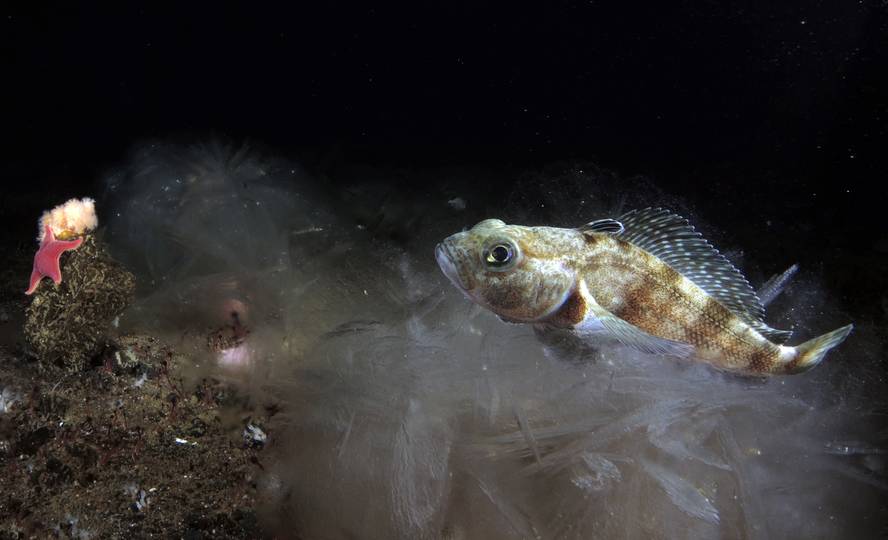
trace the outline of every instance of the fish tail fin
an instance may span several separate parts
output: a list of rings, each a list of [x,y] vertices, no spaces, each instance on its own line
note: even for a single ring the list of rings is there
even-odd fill
[[[794,374],[804,372],[818,365],[829,351],[844,341],[853,329],[853,325],[850,324],[805,342],[795,347],[796,355],[795,359],[790,362],[786,365],[786,373]]]

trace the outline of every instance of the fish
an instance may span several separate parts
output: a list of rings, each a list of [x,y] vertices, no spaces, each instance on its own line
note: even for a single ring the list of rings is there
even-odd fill
[[[793,333],[766,325],[764,305],[743,274],[682,217],[665,208],[647,208],[628,212],[616,219],[599,219],[577,228],[511,225],[497,219],[485,219],[468,230],[451,235],[435,246],[435,258],[443,274],[471,300],[496,314],[506,322],[567,330],[586,340],[612,341],[645,353],[693,359],[726,371],[752,375],[798,374],[819,365],[829,351],[843,342],[853,329],[852,323],[795,346],[785,345]],[[762,290],[770,302],[795,271],[795,267],[770,281]]]

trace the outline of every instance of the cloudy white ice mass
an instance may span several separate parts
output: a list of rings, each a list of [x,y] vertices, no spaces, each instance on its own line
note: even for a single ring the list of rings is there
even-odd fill
[[[269,533],[306,538],[862,538],[886,534],[886,404],[881,361],[883,331],[842,311],[815,273],[802,268],[769,307],[768,323],[796,329],[793,344],[854,321],[856,331],[816,369],[802,375],[761,378],[734,376],[705,365],[577,342],[569,335],[537,335],[530,326],[507,324],[470,302],[443,277],[434,262],[434,245],[444,237],[489,216],[516,223],[573,226],[646,206],[667,206],[691,219],[751,277],[777,274],[785,268],[751,268],[735,254],[756,252],[756,245],[732,246],[730,224],[701,223],[691,203],[644,180],[629,181],[593,167],[570,164],[523,175],[507,193],[492,193],[479,172],[448,171],[414,173],[352,170],[348,188],[325,189],[325,178],[313,178],[292,163],[217,144],[189,147],[159,144],[145,146],[107,182],[108,238],[118,257],[139,276],[140,302],[122,319],[122,328],[158,334],[193,352],[195,365],[231,377],[260,404],[274,402],[282,407],[266,430],[261,516]],[[206,351],[206,331],[225,325],[248,328],[235,345],[220,351]]]

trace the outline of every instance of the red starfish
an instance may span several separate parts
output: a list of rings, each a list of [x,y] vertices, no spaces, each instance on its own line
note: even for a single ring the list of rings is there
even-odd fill
[[[59,263],[59,258],[64,251],[75,249],[80,246],[82,242],[82,237],[72,241],[56,240],[54,235],[50,226],[46,224],[44,237],[41,242],[40,247],[35,255],[32,273],[30,279],[30,285],[25,294],[30,295],[35,291],[43,277],[50,277],[57,285],[62,281]]]

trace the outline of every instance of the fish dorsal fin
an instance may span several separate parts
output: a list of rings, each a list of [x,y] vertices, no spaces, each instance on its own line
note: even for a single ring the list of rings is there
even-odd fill
[[[625,231],[623,224],[616,220],[612,219],[600,219],[589,223],[578,228],[578,230],[584,233],[598,233],[621,234]]]
[[[758,291],[757,294],[763,306],[766,306],[782,293],[793,277],[797,272],[799,268],[798,264],[794,264],[781,274],[772,276]]]
[[[625,228],[624,232],[616,237],[633,244],[654,255],[690,280],[739,317],[754,325],[758,323],[763,326],[764,309],[755,292],[743,275],[690,225],[686,219],[662,208],[649,208],[629,212],[618,218]]]

